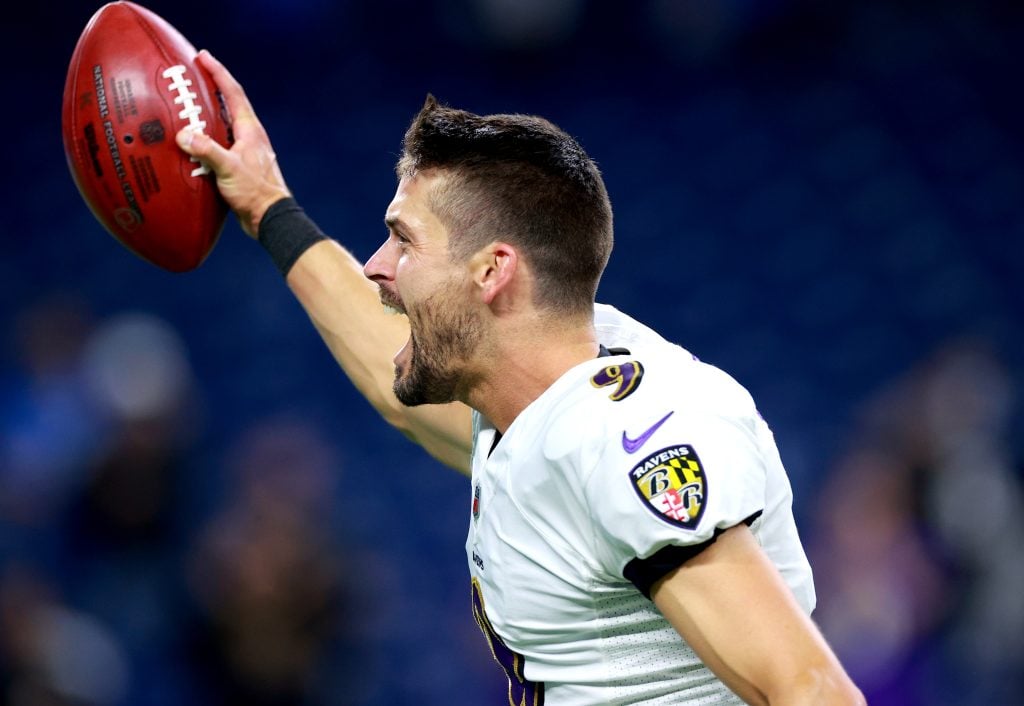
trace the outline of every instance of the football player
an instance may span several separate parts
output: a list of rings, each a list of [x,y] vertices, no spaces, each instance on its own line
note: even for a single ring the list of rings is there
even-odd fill
[[[864,700],[809,617],[815,601],[812,579],[791,512],[791,489],[773,439],[748,393],[730,377],[610,307],[594,306],[595,292],[612,247],[612,214],[604,184],[594,163],[571,137],[542,118],[517,115],[480,116],[427,101],[404,137],[397,190],[386,212],[387,238],[365,266],[318,229],[291,197],[266,134],[242,89],[223,66],[204,51],[199,58],[215,79],[233,116],[235,143],[228,150],[198,132],[179,133],[179,144],[214,170],[222,193],[246,232],[264,245],[345,372],[385,419],[447,464],[471,474],[470,530],[467,544],[474,614],[508,680],[510,705],[675,704],[861,704]]]

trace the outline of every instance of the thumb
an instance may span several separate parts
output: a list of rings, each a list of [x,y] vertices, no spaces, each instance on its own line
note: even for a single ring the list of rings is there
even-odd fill
[[[205,164],[209,165],[215,173],[220,174],[229,155],[229,151],[207,135],[192,128],[185,128],[176,133],[176,142],[181,149],[191,156],[197,157]]]

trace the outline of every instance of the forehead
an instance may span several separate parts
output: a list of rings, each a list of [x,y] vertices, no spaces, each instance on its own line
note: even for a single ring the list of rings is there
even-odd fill
[[[438,216],[431,208],[431,193],[443,182],[444,177],[436,172],[421,172],[406,176],[402,176],[394,196],[385,213],[385,223],[391,228],[402,233],[406,237],[446,237],[446,230]]]

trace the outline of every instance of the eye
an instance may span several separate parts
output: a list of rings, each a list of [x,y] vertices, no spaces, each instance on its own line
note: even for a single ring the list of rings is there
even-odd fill
[[[382,247],[395,246],[400,250],[404,250],[408,242],[408,240],[394,231],[389,230]]]

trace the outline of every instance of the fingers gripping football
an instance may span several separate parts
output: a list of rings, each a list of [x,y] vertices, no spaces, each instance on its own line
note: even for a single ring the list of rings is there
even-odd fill
[[[259,223],[267,209],[275,202],[291,195],[283,177],[270,141],[241,86],[221,63],[203,49],[196,58],[212,75],[232,117],[232,128],[235,140],[230,149],[223,147],[201,132],[186,128],[177,133],[177,144],[188,154],[197,158],[214,172],[220,192],[238,219],[244,231],[252,237],[256,237]]]

